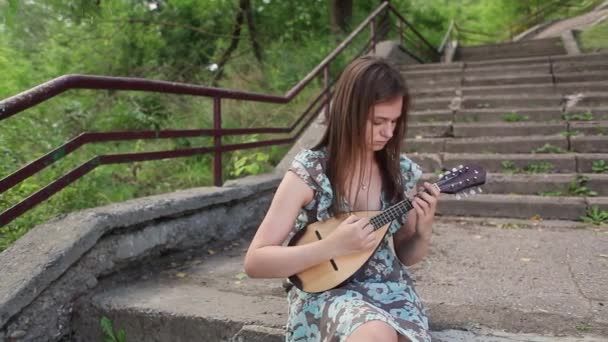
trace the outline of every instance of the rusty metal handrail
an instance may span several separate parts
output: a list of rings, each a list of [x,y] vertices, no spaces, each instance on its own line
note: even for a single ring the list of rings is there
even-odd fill
[[[222,172],[221,158],[223,152],[266,146],[291,143],[296,140],[310,123],[323,108],[328,108],[334,82],[329,77],[329,65],[366,27],[370,27],[370,36],[363,48],[354,58],[370,50],[374,51],[377,38],[375,19],[385,10],[395,14],[400,21],[400,26],[406,25],[425,45],[429,50],[437,51],[408,23],[387,0],[381,4],[322,61],[309,73],[283,96],[273,95],[172,82],[134,78],[75,74],[62,76],[0,101],[0,121],[43,102],[71,89],[98,89],[139,91],[211,97],[213,101],[213,128],[209,129],[118,132],[85,132],[6,177],[0,180],[0,194],[11,188],[82,146],[89,143],[122,140],[209,136],[213,138],[213,145],[209,147],[150,152],[98,155],[84,163],[0,214],[0,226],[5,225],[100,165],[190,156],[214,152],[213,169],[215,186],[222,186]],[[288,103],[306,86],[322,73],[324,81],[324,89],[290,127],[260,128],[243,128],[227,129],[221,127],[221,99],[243,100],[266,103]],[[290,133],[304,121],[294,137],[228,145],[222,145],[221,137],[226,136],[260,133]],[[429,60],[434,60],[434,54]]]

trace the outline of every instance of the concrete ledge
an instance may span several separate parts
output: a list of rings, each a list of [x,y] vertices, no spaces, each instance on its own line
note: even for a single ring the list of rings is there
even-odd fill
[[[454,196],[447,195],[443,197],[438,207],[438,212],[440,215],[461,216],[498,217],[529,218],[536,216],[553,219],[570,220],[574,221],[585,215],[586,207],[586,203],[585,198],[567,197],[547,197],[524,195],[489,195],[485,194],[466,198],[458,199]]]
[[[204,245],[213,240],[230,240],[238,236],[243,229],[248,229],[261,220],[279,181],[277,176],[265,175],[243,186],[233,183],[233,188],[199,188],[143,198],[79,212],[55,219],[34,228],[0,255],[0,268],[4,272],[0,282],[0,332],[5,333],[8,338],[20,337],[28,340],[48,336],[52,340],[57,339],[69,331],[71,308],[74,299],[96,286],[98,277],[102,277],[168,250],[177,251]]]
[[[566,30],[561,34],[561,38],[568,55],[580,55],[581,53],[580,49],[576,40],[571,30]]]

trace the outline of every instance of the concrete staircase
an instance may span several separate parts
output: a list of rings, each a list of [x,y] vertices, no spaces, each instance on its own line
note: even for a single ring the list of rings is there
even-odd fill
[[[440,207],[441,215],[450,215],[529,218],[536,215],[545,219],[579,220],[590,206],[596,205],[608,211],[608,169],[602,173],[592,171],[594,163],[608,162],[608,54],[592,54],[576,56],[548,56],[401,67],[412,93],[412,104],[407,139],[404,143],[405,152],[426,170],[425,180],[432,181],[436,178],[432,172],[462,164],[479,164],[489,172],[487,185],[483,194],[458,201],[452,196],[446,196]],[[466,54],[467,60],[476,60],[475,54]],[[502,45],[498,51],[505,51]]]
[[[562,40],[558,37],[552,38],[538,39],[531,41],[523,41],[508,43],[495,44],[467,47],[461,47],[456,50],[455,56],[455,60],[470,62],[475,61],[482,61],[492,59],[503,59],[523,57],[558,55],[565,55],[566,53]]]
[[[464,50],[460,56],[465,62],[400,67],[411,89],[413,101],[405,150],[426,172],[424,179],[433,180],[435,171],[461,164],[479,164],[489,171],[484,193],[458,201],[452,196],[444,196],[440,206],[440,215],[435,224],[432,250],[424,261],[411,268],[416,277],[418,290],[429,310],[434,341],[512,342],[517,341],[605,341],[608,334],[608,312],[606,308],[606,231],[568,220],[578,220],[592,204],[608,211],[608,173],[593,173],[593,162],[608,161],[608,55],[557,56],[556,48],[549,51],[551,56],[478,61],[475,52]],[[168,256],[135,270],[101,280],[95,292],[81,298],[73,313],[74,341],[91,341],[100,339],[99,316],[108,315],[119,328],[127,329],[127,341],[283,341],[286,312],[285,294],[280,280],[248,279],[242,270],[242,260],[250,239],[250,235],[228,245],[214,246],[182,255]],[[562,196],[542,196],[538,193],[559,192]],[[595,191],[598,196],[589,196],[589,190]]]

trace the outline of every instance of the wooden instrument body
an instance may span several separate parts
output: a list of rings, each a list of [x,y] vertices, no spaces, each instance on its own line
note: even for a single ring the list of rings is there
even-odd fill
[[[296,287],[303,291],[310,293],[319,293],[336,287],[348,280],[370,259],[384,238],[391,223],[387,223],[373,232],[376,236],[378,242],[371,248],[361,252],[340,256],[311,267],[288,278]],[[361,217],[372,217],[381,212],[377,211],[360,211],[336,216],[324,221],[311,224],[301,230],[290,240],[289,245],[294,246],[303,245],[321,240],[327,238],[338,226],[343,221],[351,214]]]

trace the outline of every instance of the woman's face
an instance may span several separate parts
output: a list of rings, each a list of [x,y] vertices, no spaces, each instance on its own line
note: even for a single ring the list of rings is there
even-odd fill
[[[370,150],[374,151],[378,151],[383,149],[392,137],[396,126],[397,120],[401,115],[403,99],[400,95],[390,100],[375,104],[372,111],[368,114],[368,118],[366,126],[366,142],[372,142]]]

